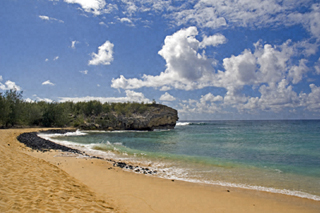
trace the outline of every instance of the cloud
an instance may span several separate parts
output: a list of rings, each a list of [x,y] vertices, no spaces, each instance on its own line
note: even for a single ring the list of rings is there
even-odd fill
[[[155,76],[147,75],[143,75],[141,79],[134,78],[128,79],[121,75],[118,79],[112,79],[112,87],[116,88],[131,89],[146,87],[160,88],[161,91],[166,91],[172,88],[187,90],[198,89],[206,87],[225,88],[227,92],[222,96],[215,96],[210,93],[204,96],[199,100],[191,100],[181,103],[182,111],[204,113],[223,112],[222,107],[234,107],[240,111],[251,110],[258,110],[278,112],[285,108],[292,108],[302,106],[302,100],[293,89],[292,84],[298,84],[303,78],[305,73],[309,71],[306,58],[298,61],[291,59],[298,55],[297,48],[303,48],[301,44],[293,43],[289,40],[280,45],[276,45],[264,44],[263,46],[261,41],[255,42],[253,50],[246,49],[238,55],[225,58],[222,62],[223,70],[219,70],[215,71],[212,65],[216,61],[208,59],[204,53],[199,54],[199,50],[209,45],[222,44],[225,42],[224,37],[218,35],[221,39],[213,39],[214,37],[205,37],[201,42],[196,39],[198,32],[195,27],[189,27],[178,31],[172,35],[166,37],[164,44],[159,53],[166,61],[166,70]],[[242,93],[243,86],[250,86],[257,95],[257,97],[250,97]],[[166,100],[166,96],[169,97],[168,92],[161,97],[161,100]]]
[[[90,96],[82,97],[61,97],[59,98],[59,102],[73,101],[74,102],[83,102],[88,101],[97,100],[103,103],[108,102],[141,102],[150,103],[151,101],[147,98],[145,97],[143,93],[139,92],[135,92],[130,90],[127,90],[125,91],[126,95],[125,97],[94,97]]]
[[[316,74],[320,75],[320,56],[317,62],[316,62],[314,67],[316,72]]]
[[[164,44],[162,48],[158,53],[166,60],[167,71],[165,72],[169,73],[173,73],[177,74],[180,78],[188,80],[196,80],[200,78],[206,72],[210,69],[210,63],[206,63],[207,61],[205,56],[198,53],[200,42],[194,37],[198,35],[197,27],[189,27],[189,28],[181,30],[175,33],[171,36],[166,36]],[[195,66],[190,67],[190,62]]]
[[[222,101],[223,99],[223,97],[219,95],[217,96],[215,96],[211,93],[209,93],[203,96],[201,96],[200,101],[202,103],[211,102],[215,102]]]
[[[75,49],[75,44],[79,43],[79,41],[75,41],[77,40],[71,42],[71,48],[74,49]]]
[[[52,60],[55,61],[59,59],[59,56],[57,56]]]
[[[161,95],[160,99],[158,100],[165,101],[174,101],[177,99],[171,95],[167,92],[165,94]]]
[[[315,3],[308,7],[309,11],[304,13],[293,12],[288,15],[288,20],[295,24],[302,24],[303,27],[310,32],[311,35],[319,40],[320,38],[320,6],[319,2],[318,4]]]
[[[309,26],[307,27],[309,31],[310,31],[312,35],[318,38],[319,41],[320,39],[320,5],[319,3],[317,4],[313,4],[311,8],[312,8],[312,11],[308,14],[309,16]]]
[[[21,89],[22,88],[17,85],[16,84],[16,83],[9,80],[7,80],[4,84],[0,83],[0,89],[3,90],[13,90],[20,91]],[[0,76],[0,81],[2,81],[2,76]]]
[[[195,5],[195,7],[187,10],[183,9],[179,11],[172,11],[174,12],[168,14],[167,17],[173,19],[173,23],[178,26],[183,25],[196,25],[197,27],[204,28],[217,28],[228,25],[227,24],[226,19],[218,14],[215,7],[209,6],[211,5],[205,6],[199,6],[201,1],[199,1],[199,3]]]
[[[307,60],[305,59],[301,59],[298,66],[295,65],[290,68],[288,75],[288,77],[292,79],[292,83],[295,84],[296,84],[301,81],[304,74],[309,71],[309,69],[306,64],[307,62]]]
[[[196,39],[198,32],[196,27],[190,27],[178,31],[172,35],[166,37],[162,49],[157,53],[165,59],[167,68],[157,76],[143,75],[142,79],[133,78],[131,79],[127,79],[122,75],[117,79],[112,79],[112,87],[114,88],[133,89],[143,87],[162,87],[162,89],[166,89],[170,87],[187,90],[202,88],[211,85],[211,81],[214,76],[213,73],[213,68],[212,64],[215,60],[206,58],[205,52],[199,53],[198,51],[202,43]]]
[[[168,86],[164,86],[159,89],[161,91],[167,91],[172,89],[172,88]]]
[[[42,101],[50,103],[54,102],[53,101],[53,100],[46,98],[41,98],[34,94],[33,97],[35,97],[35,99],[32,99],[28,98],[24,100],[27,102],[28,102],[32,103],[38,101],[36,102]]]
[[[106,26],[107,27],[109,26],[105,23],[101,21],[100,23],[99,21],[99,25]]]
[[[73,4],[80,4],[84,11],[92,13],[95,15],[100,15],[100,14],[105,11],[103,10],[106,5],[106,4],[105,0],[64,0],[65,2]]]
[[[200,44],[200,48],[205,48],[207,46],[215,46],[226,43],[227,41],[227,39],[221,34],[215,34],[217,35],[209,36],[210,37],[204,36],[203,40]]]
[[[309,86],[311,90],[311,93],[308,94],[302,93],[298,96],[301,98],[301,105],[305,106],[309,111],[315,111],[319,112],[320,110],[320,87],[318,87],[314,84],[310,84]]]
[[[273,85],[285,78],[287,78],[287,72],[291,67],[292,71],[292,79],[296,81],[298,80],[298,75],[293,78],[293,73],[297,73],[298,70],[294,71],[296,68],[289,64],[290,59],[295,53],[293,45],[290,46],[290,40],[279,46],[273,46],[269,44],[262,45],[260,42],[255,43],[255,49],[253,53],[249,49],[245,49],[242,53],[237,56],[233,56],[223,59],[224,72],[219,70],[215,77],[216,81],[214,86],[223,87],[230,91],[236,89],[240,89],[246,85],[259,85],[265,83]],[[302,62],[298,68],[302,71],[303,64]]]
[[[124,17],[125,18],[118,18],[118,20],[122,23],[126,23],[131,26],[134,26],[133,22],[128,18]]]
[[[106,65],[110,65],[110,64],[113,60],[113,50],[114,44],[107,40],[104,44],[99,47],[98,48],[98,54],[94,53],[90,54],[92,55],[92,59],[87,63],[90,65],[100,65],[98,64]]]
[[[309,1],[301,0],[281,1],[269,0],[271,1],[259,0],[241,0],[237,1],[229,0],[217,0],[213,1],[205,0],[199,0],[190,9],[190,4],[186,3],[181,6],[170,5],[170,11],[164,16],[172,20],[172,24],[177,26],[194,25],[200,28],[213,28],[213,29],[229,27],[245,27],[258,28],[283,26],[302,25],[311,35],[319,40],[320,38],[320,4]],[[300,8],[306,8],[305,12],[301,12]]]
[[[255,48],[253,52],[249,49],[245,49],[241,54],[223,59],[223,66],[224,70],[215,71],[213,66],[216,62],[215,59],[210,59],[206,57],[205,52],[199,53],[199,50],[209,45],[216,45],[226,43],[225,37],[219,34],[204,38],[201,42],[196,39],[198,32],[196,27],[190,27],[178,31],[172,35],[166,37],[162,48],[158,53],[166,60],[166,70],[155,76],[147,75],[143,75],[141,79],[133,78],[127,79],[122,75],[116,79],[112,79],[112,83],[111,87],[115,88],[130,89],[135,89],[145,87],[161,88],[160,90],[164,91],[173,88],[185,90],[190,90],[199,89],[210,86],[226,88],[231,94],[235,94],[234,88],[238,90],[247,85],[259,85],[263,83],[274,84],[288,77],[288,70],[290,70],[289,78],[296,83],[301,80],[303,74],[307,71],[304,65],[306,61],[302,60],[299,65],[291,64],[289,59],[297,53],[295,45],[289,40],[281,45],[275,46],[268,44],[262,45],[260,41],[254,44]]]
[[[64,23],[64,21],[54,18],[43,15],[39,15],[39,18],[46,21],[57,21],[61,23]]]
[[[283,79],[277,84],[268,86],[264,85],[260,86],[259,91],[262,97],[250,97],[247,103],[237,105],[238,109],[242,110],[247,109],[251,110],[256,109],[267,111],[272,110],[270,111],[279,112],[285,108],[292,108],[297,107],[301,105],[301,99],[293,90],[292,85],[289,85],[287,80]]]
[[[46,57],[45,62],[48,62],[50,60],[47,58]]]
[[[78,71],[81,73],[87,75],[88,74],[88,70],[83,70],[85,71]]]
[[[49,20],[51,19],[47,16],[41,16],[40,14],[39,18],[43,20]]]
[[[257,59],[251,51],[246,49],[241,54],[237,56],[233,56],[233,55],[229,58],[227,58],[223,59],[223,66],[225,70],[226,71],[219,71],[217,77],[219,80],[219,86],[227,88],[229,87],[236,88],[241,87],[244,85],[249,84],[253,84],[257,79],[255,78],[257,78],[255,73],[257,69]]]
[[[179,113],[187,113],[185,114],[192,113],[200,113],[198,114],[207,113],[223,113],[221,106],[223,106],[219,103],[215,103],[217,102],[221,102],[223,101],[223,97],[219,95],[215,96],[211,93],[209,93],[205,95],[202,95],[200,99],[198,100],[191,99],[182,101],[180,104],[181,109],[179,109]]]
[[[55,84],[51,82],[49,81],[51,80],[48,80],[44,82],[43,81],[42,85],[49,85],[54,86]]]

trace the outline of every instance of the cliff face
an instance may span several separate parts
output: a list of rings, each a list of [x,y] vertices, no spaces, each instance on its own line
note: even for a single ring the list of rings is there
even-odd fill
[[[114,112],[107,113],[103,113],[97,116],[92,116],[86,119],[84,123],[80,127],[81,129],[90,130],[143,130],[166,129],[172,129],[175,127],[178,117],[177,110],[171,108],[163,105],[158,104],[154,104],[149,106],[144,112],[140,113],[131,113],[130,115],[118,114]]]

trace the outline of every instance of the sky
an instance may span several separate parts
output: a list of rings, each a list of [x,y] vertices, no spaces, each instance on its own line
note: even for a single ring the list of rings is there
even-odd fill
[[[54,102],[99,100],[103,102],[150,102],[155,101],[177,109],[180,120],[307,119],[320,119],[320,2],[316,0],[192,0],[188,1],[172,0],[2,0],[0,10],[0,93],[13,89],[23,92],[23,98],[27,101],[41,101]]]

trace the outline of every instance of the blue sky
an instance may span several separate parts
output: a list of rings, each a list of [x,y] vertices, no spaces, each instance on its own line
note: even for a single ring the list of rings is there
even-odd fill
[[[116,0],[112,1],[98,0],[5,0],[0,3],[0,93],[10,89],[23,90],[23,97],[28,101],[46,101],[51,102],[99,100],[103,102],[124,102],[128,101],[147,102],[154,100],[177,109],[181,120],[224,119],[319,119],[320,103],[320,1],[298,0],[193,0],[189,1],[157,0]]]

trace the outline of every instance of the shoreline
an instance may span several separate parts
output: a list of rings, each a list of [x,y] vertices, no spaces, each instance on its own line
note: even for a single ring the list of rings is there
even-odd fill
[[[34,157],[52,165],[65,172],[70,176],[78,180],[89,188],[97,196],[106,201],[112,201],[120,209],[129,212],[268,212],[272,211],[277,212],[318,212],[320,209],[320,202],[307,199],[279,194],[229,187],[193,183],[176,180],[161,179],[150,175],[143,175],[132,172],[127,172],[117,167],[113,167],[112,162],[99,159],[70,157],[66,152],[53,151],[41,153],[27,148],[19,147],[19,142],[15,139],[16,151]],[[19,133],[37,130],[33,129],[11,130],[2,130],[1,134],[6,131],[14,132],[16,138]],[[3,139],[0,144],[8,149]],[[10,145],[10,149],[14,148]]]
[[[105,152],[100,153],[99,154],[100,150],[89,150],[78,145],[71,144],[54,139],[50,137],[50,133],[59,134],[63,134],[67,132],[64,129],[62,132],[58,130],[53,132],[39,132],[44,135],[38,135],[38,137],[46,140],[51,143],[58,144],[62,146],[66,146],[65,150],[70,149],[76,150],[84,154],[93,158],[98,158],[106,160],[113,163],[113,165],[122,169],[128,172],[133,172],[148,175],[152,175],[156,177],[170,180],[174,179],[175,180],[183,181],[191,183],[225,187],[237,188],[241,189],[258,191],[284,195],[308,199],[316,201],[320,201],[319,195],[316,195],[305,192],[294,190],[274,188],[266,186],[245,184],[241,183],[237,183],[221,181],[202,181],[197,179],[183,178],[175,176],[176,177],[170,177],[165,174],[168,173],[162,169],[164,168],[153,167],[148,163],[144,163],[135,161],[125,160],[120,160],[111,156],[107,157],[105,156]],[[72,131],[81,135],[83,132]],[[89,133],[92,131],[83,131],[85,133]]]

